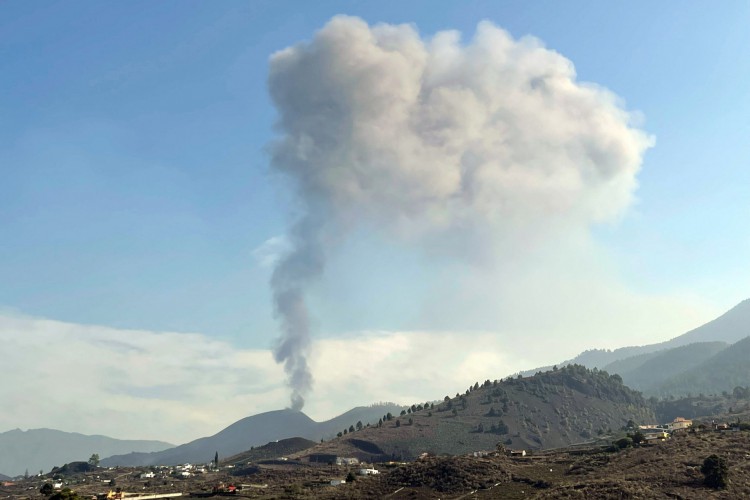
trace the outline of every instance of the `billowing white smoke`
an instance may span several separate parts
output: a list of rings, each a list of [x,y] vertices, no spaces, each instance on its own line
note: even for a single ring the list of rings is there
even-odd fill
[[[561,223],[583,227],[618,216],[630,204],[643,154],[653,141],[630,123],[630,117],[612,93],[595,85],[577,82],[573,63],[530,36],[517,40],[489,22],[480,23],[473,41],[462,46],[458,32],[442,32],[425,41],[411,25],[367,25],[362,19],[341,16],[333,18],[311,41],[280,51],[270,58],[269,90],[279,113],[278,129],[282,135],[272,148],[272,167],[293,180],[302,213],[290,233],[293,250],[277,264],[272,281],[276,310],[283,327],[276,351],[277,361],[285,363],[295,408],[301,408],[313,381],[305,361],[310,339],[305,297],[306,286],[322,274],[327,249],[354,227],[370,226],[412,242],[445,240],[448,248],[458,232],[487,245],[502,245],[517,234],[532,235],[548,224]]]

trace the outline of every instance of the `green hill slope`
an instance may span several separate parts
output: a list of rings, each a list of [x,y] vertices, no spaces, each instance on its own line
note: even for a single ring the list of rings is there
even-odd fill
[[[648,394],[672,377],[693,369],[728,347],[728,343],[720,342],[700,342],[633,357],[610,364],[605,369],[611,373],[616,373],[622,376],[624,383],[630,387]]]
[[[653,390],[655,394],[663,396],[670,395],[679,396],[702,393],[707,394],[720,393],[724,391],[732,391],[734,387],[750,385],[750,337],[746,337],[716,354],[702,363],[690,369],[669,378]]]
[[[304,453],[325,456],[352,456],[366,460],[382,460],[392,458],[412,459],[424,452],[439,454],[457,454],[480,450],[494,449],[499,442],[511,448],[533,449],[554,448],[587,441],[608,433],[609,429],[619,429],[630,419],[640,422],[653,420],[654,416],[640,394],[623,385],[620,377],[597,370],[591,371],[580,365],[571,366],[525,378],[484,383],[461,395],[445,399],[442,403],[385,421],[381,426],[370,427],[321,444]]]
[[[572,359],[560,363],[557,365],[579,364],[589,367],[609,370],[608,366],[619,361],[664,350],[699,342],[719,342],[734,343],[750,335],[750,299],[746,299],[717,318],[701,326],[670,340],[659,343],[641,346],[628,346],[612,350],[606,349],[592,349],[583,352]],[[540,370],[547,370],[552,367],[546,367],[522,372],[523,376],[530,375]]]

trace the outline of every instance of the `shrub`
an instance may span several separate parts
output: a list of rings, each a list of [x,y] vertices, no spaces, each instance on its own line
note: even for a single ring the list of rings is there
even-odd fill
[[[704,476],[704,484],[709,487],[718,489],[725,488],[727,484],[728,472],[728,467],[726,461],[722,458],[715,454],[713,454],[705,459],[701,468],[701,472]]]
[[[634,442],[632,438],[628,437],[624,437],[614,442],[614,444],[617,448],[622,449],[629,448],[627,447],[632,447]]]
[[[639,444],[645,441],[645,436],[642,432],[638,431],[637,431],[631,436],[633,443],[638,444]]]

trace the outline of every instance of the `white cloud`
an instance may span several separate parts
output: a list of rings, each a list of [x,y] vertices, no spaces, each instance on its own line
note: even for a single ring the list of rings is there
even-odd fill
[[[200,334],[142,331],[66,323],[0,312],[0,344],[3,348],[4,377],[0,389],[3,410],[0,414],[0,430],[46,427],[89,434],[102,434],[120,438],[167,440],[176,444],[212,434],[245,416],[286,407],[288,399],[282,368],[274,362],[271,351],[246,349]],[[522,331],[510,328],[504,331],[391,332],[367,331],[336,338],[319,339],[313,343],[309,364],[317,376],[315,388],[304,410],[316,420],[325,420],[356,406],[383,400],[409,404],[435,399],[464,390],[473,382],[503,377],[517,371],[564,360],[588,346],[589,338],[560,335],[554,327],[542,340],[528,341]],[[660,312],[668,321],[660,326],[672,326],[681,322],[693,327],[711,317],[671,317]],[[653,309],[663,308],[668,312],[677,311],[673,302],[656,301]],[[631,344],[631,337],[621,337],[614,346]]]
[[[280,235],[271,237],[265,241],[255,249],[253,250],[252,255],[255,260],[260,267],[268,269],[273,269],[281,259],[291,251],[291,243],[286,235]]]
[[[0,340],[4,353],[4,379],[0,389],[3,410],[0,414],[0,429],[46,427],[89,434],[102,434],[120,438],[159,439],[177,443],[212,434],[247,415],[286,407],[287,399],[283,373],[268,350],[248,350],[198,334],[121,330],[98,326],[80,325],[14,315],[0,315]],[[318,420],[328,419],[352,407],[377,401],[412,403],[442,397],[444,393],[462,390],[476,380],[500,377],[529,365],[513,355],[499,337],[490,333],[364,332],[337,339],[321,339],[314,344],[311,359],[316,375],[316,388],[305,411]]]
[[[173,442],[216,432],[226,424],[226,418],[239,417],[284,406],[285,391],[279,382],[281,374],[270,353],[264,350],[240,350],[225,342],[214,340],[204,335],[126,330],[75,324],[18,316],[0,315],[0,343],[3,347],[5,375],[0,391],[3,408],[0,418],[0,428],[26,428],[47,427],[86,433],[99,433],[115,437],[160,439]]]

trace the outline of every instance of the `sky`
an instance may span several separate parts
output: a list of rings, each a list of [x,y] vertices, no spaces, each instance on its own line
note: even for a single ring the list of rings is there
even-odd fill
[[[750,210],[750,61],[741,56],[750,44],[750,6],[740,1],[714,6],[680,2],[373,2],[21,1],[0,1],[0,321],[4,374],[0,397],[12,404],[0,414],[0,430],[44,427],[117,437],[161,439],[177,443],[212,434],[241,417],[289,405],[288,373],[276,361],[303,360],[312,380],[302,390],[308,415],[325,420],[354,406],[379,401],[412,402],[443,398],[475,382],[565,360],[588,348],[608,348],[666,340],[708,321],[750,295],[750,233],[747,229]],[[309,280],[291,280],[304,299],[308,334],[291,357],[283,356],[283,299],[290,286],[268,283],[313,240],[324,258]],[[490,163],[511,156],[528,176],[508,180],[478,176],[470,201],[455,208],[451,172],[451,157],[470,154]],[[548,101],[514,99],[516,79],[550,75]],[[498,146],[494,130],[475,121],[485,113],[504,114],[517,136]],[[357,131],[338,149],[306,150],[304,135],[321,144],[338,128]],[[411,96],[431,93],[408,123],[395,119]],[[300,236],[300,221],[324,221],[311,238]],[[354,168],[341,158],[357,158],[357,196],[346,182]],[[610,170],[591,173],[582,166],[594,157]],[[356,65],[372,56],[379,70],[359,73]],[[335,114],[319,104],[324,97],[346,112]],[[450,94],[449,80],[474,94]],[[386,44],[396,60],[378,55]]]

